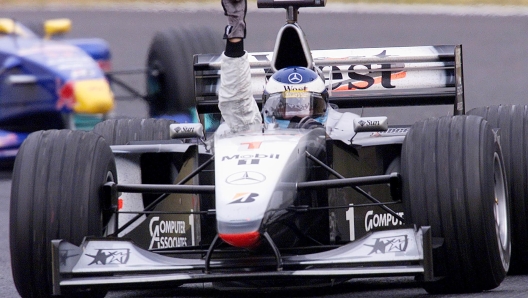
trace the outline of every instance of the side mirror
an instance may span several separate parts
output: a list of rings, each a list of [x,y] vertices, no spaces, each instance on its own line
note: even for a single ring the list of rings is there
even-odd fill
[[[187,138],[203,138],[204,136],[204,132],[203,127],[201,123],[182,123],[180,124],[171,124],[170,127],[170,135],[172,139]]]
[[[14,31],[15,27],[15,23],[12,19],[4,18],[0,18],[0,34],[12,34]]]
[[[62,34],[69,32],[71,29],[71,20],[69,19],[63,18],[65,19],[54,19],[48,20],[44,22],[44,28],[45,38],[48,39],[53,35]]]

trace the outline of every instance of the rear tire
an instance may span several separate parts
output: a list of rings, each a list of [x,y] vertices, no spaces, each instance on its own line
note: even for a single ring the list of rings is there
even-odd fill
[[[512,210],[514,210],[511,215],[512,225],[512,265],[509,272],[516,274],[524,274],[528,273],[528,233],[528,200],[528,138],[524,137],[528,134],[528,106],[504,105],[499,106],[481,107],[470,110],[468,114],[484,117],[493,128],[500,128],[500,141],[505,163],[505,167],[512,201]]]
[[[135,141],[163,141],[170,140],[170,125],[176,122],[166,119],[157,119],[149,118],[147,119],[111,119],[99,123],[94,127],[93,132],[101,136],[111,145],[125,145]],[[170,154],[149,153],[151,154],[142,154],[140,167],[141,169],[141,181],[145,184],[173,184],[177,171],[173,165],[173,161]],[[143,203],[146,207],[160,195],[145,193],[143,196]]]
[[[170,124],[176,123],[174,121],[166,119],[111,119],[99,123],[94,127],[93,132],[101,136],[111,145],[125,145],[132,141],[157,141],[170,140]]]
[[[220,54],[224,48],[220,33],[213,32],[210,28],[194,28],[192,29],[173,29],[157,32],[152,41],[149,50],[147,64],[149,71],[147,79],[147,92],[149,100],[149,110],[151,118],[167,115],[176,116],[172,118],[179,122],[198,122],[195,107],[193,72],[193,54]]]
[[[105,227],[111,215],[111,206],[118,202],[105,201],[102,192],[102,185],[109,181],[117,182],[116,170],[113,153],[103,138],[92,133],[81,131],[59,130],[33,132],[23,143],[18,153],[13,170],[10,210],[10,245],[12,272],[15,286],[22,297],[51,297],[51,239],[62,239],[79,246],[85,236],[103,236]],[[105,295],[99,291],[93,291],[91,296]]]
[[[509,266],[511,248],[510,241],[509,200],[507,186],[500,148],[494,137],[491,127],[483,118],[474,116],[455,116],[429,119],[416,123],[407,135],[402,148],[403,199],[407,223],[431,227],[434,244],[443,240],[442,245],[433,250],[433,264],[436,281],[425,283],[424,288],[430,293],[457,293],[478,292],[498,287],[505,277]]]

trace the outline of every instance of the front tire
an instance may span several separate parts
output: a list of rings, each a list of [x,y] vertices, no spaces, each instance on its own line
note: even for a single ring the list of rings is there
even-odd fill
[[[457,116],[430,119],[415,123],[406,137],[402,149],[402,162],[403,194],[406,222],[420,226],[430,226],[434,242],[441,245],[433,250],[433,264],[435,276],[440,278],[436,281],[425,283],[424,288],[430,293],[457,293],[478,292],[495,288],[503,281],[509,268],[511,247],[510,242],[509,197],[500,147],[496,141],[490,125],[482,117],[470,116]]]
[[[118,203],[105,200],[102,193],[102,185],[109,181],[117,182],[116,170],[113,153],[103,138],[92,133],[81,131],[59,130],[33,132],[24,142],[19,151],[14,165],[10,209],[10,245],[12,272],[15,286],[22,297],[51,297],[51,239],[63,239],[79,246],[85,236],[103,236],[105,226],[111,215],[111,205]],[[95,295],[104,294],[99,292],[91,292]]]

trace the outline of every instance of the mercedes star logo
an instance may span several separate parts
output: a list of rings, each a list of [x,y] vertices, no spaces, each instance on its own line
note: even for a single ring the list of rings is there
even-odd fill
[[[302,77],[299,73],[294,73],[296,72],[292,73],[288,76],[288,81],[291,83],[296,84],[301,83],[303,78]]]
[[[256,184],[262,182],[266,180],[266,178],[263,174],[256,172],[249,171],[245,171],[243,172],[239,172],[231,175],[227,177],[226,182],[226,183],[234,185],[245,185]]]

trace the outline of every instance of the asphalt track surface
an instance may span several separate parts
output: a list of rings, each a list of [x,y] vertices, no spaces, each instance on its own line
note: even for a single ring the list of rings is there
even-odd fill
[[[463,44],[466,105],[466,109],[493,104],[526,104],[528,89],[527,79],[528,67],[528,14],[526,9],[514,8],[479,7],[461,8],[440,7],[360,6],[336,6],[300,12],[299,21],[313,49],[433,45],[450,44]],[[109,41],[113,54],[113,66],[114,70],[139,69],[144,67],[149,44],[156,31],[169,28],[209,26],[216,29],[220,38],[226,21],[219,6],[197,11],[195,6],[185,9],[161,6],[137,6],[133,7],[110,7],[103,9],[52,8],[42,9],[12,8],[3,9],[1,17],[12,17],[24,22],[36,22],[55,17],[67,17],[73,20],[73,29],[68,37],[99,37]],[[419,297],[427,295],[411,278],[390,278],[386,279],[358,279],[332,289],[278,293],[252,293],[252,297]],[[19,297],[12,282],[9,256],[8,231],[9,203],[11,176],[10,171],[1,171],[0,176],[0,280],[0,297]],[[285,20],[285,12],[280,10],[257,11],[251,8],[247,17],[248,28],[247,51],[272,51],[277,31]],[[106,297],[204,297],[245,296],[244,294],[220,293],[211,289],[209,284],[167,290],[157,290],[110,292]],[[528,276],[509,276],[496,290],[479,294],[439,296],[434,297],[528,297]],[[119,101],[114,116],[147,117],[146,105],[140,100]],[[437,111],[432,108],[415,113],[404,112],[405,117],[418,119]],[[140,89],[144,88],[144,78],[140,76],[129,76],[126,80]]]

